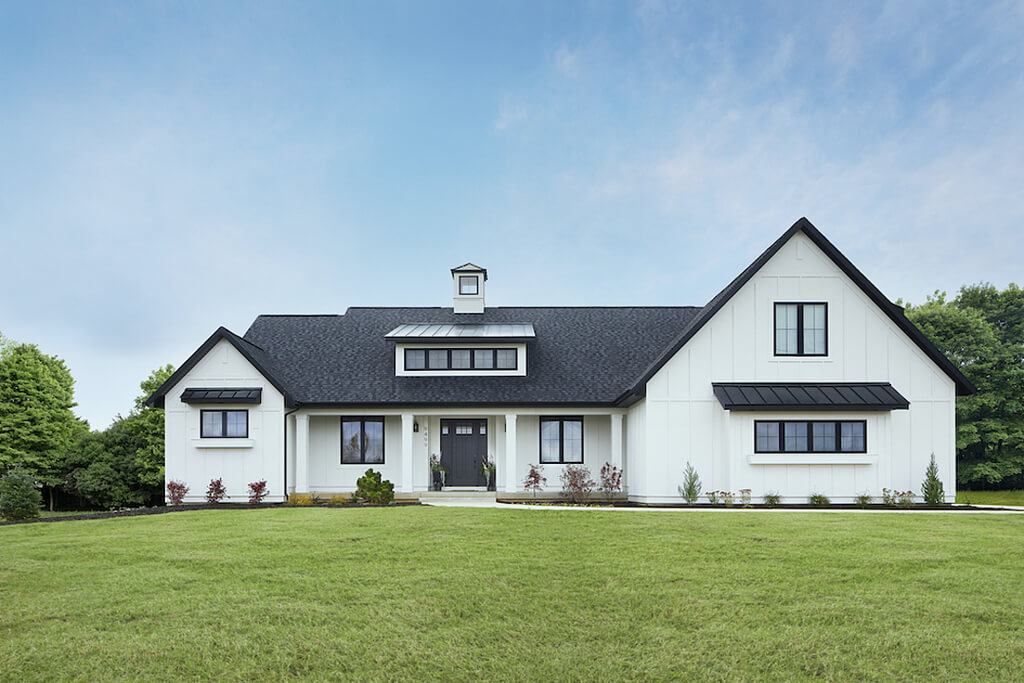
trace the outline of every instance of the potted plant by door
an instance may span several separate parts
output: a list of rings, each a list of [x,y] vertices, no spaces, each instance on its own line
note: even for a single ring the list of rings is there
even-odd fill
[[[496,491],[495,473],[496,471],[496,465],[493,459],[489,456],[485,456],[481,465],[481,470],[487,482],[487,491]]]
[[[436,454],[431,454],[429,461],[430,469],[432,473],[432,486],[434,491],[441,491],[444,484],[445,470],[439,458]]]

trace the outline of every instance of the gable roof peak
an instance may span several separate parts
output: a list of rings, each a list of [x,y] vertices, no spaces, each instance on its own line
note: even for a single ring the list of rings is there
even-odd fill
[[[703,308],[668,349],[619,400],[640,399],[646,394],[646,384],[663,365],[688,341],[798,232],[802,232],[848,277],[937,365],[955,382],[957,396],[969,395],[976,392],[974,385],[904,314],[902,308],[893,303],[843,254],[805,217],[801,217]]]
[[[482,273],[486,282],[487,278],[487,269],[470,262],[468,262],[459,266],[452,268],[451,272],[453,276],[457,273],[471,272]]]

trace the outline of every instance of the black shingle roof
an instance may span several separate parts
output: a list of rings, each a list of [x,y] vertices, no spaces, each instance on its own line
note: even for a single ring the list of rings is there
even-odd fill
[[[296,402],[304,404],[505,404],[613,404],[642,371],[655,360],[701,309],[696,307],[548,307],[542,308],[487,308],[483,314],[455,314],[451,308],[351,308],[342,316],[259,316],[243,337],[261,350]],[[527,342],[527,377],[396,377],[394,343],[385,340],[385,335],[400,324],[420,322],[532,322],[537,338]]]

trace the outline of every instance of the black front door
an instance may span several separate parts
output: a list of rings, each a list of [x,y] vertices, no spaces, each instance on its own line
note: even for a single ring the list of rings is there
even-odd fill
[[[445,481],[446,486],[486,486],[487,483],[481,470],[482,463],[487,454],[487,421],[483,419],[441,419],[441,460],[446,472]]]

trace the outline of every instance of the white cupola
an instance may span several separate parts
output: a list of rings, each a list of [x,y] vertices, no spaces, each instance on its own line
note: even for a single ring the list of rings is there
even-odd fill
[[[472,263],[467,263],[451,269],[454,290],[453,301],[454,313],[480,314],[484,312],[485,301],[484,290],[487,274],[487,270]]]

